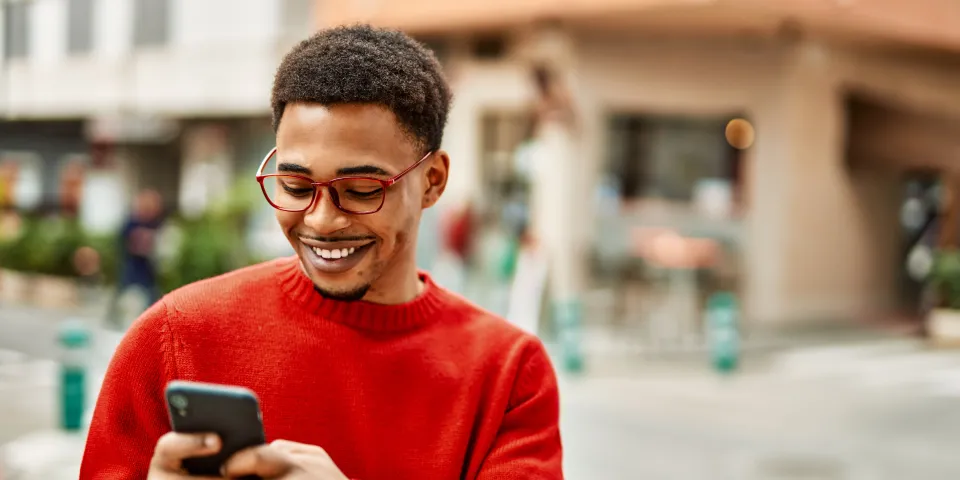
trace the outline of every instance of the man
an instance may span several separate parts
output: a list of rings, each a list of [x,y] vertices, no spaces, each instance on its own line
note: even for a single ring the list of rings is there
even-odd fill
[[[112,322],[121,323],[118,310],[121,297],[129,288],[136,287],[142,289],[146,295],[148,304],[152,304],[159,300],[159,289],[157,283],[157,274],[153,258],[156,245],[155,241],[162,223],[163,206],[160,194],[151,188],[140,192],[135,199],[133,212],[121,231],[120,238],[121,259],[120,264],[120,276],[117,288],[110,305],[109,317]]]
[[[182,379],[245,386],[259,394],[269,444],[236,454],[223,468],[226,479],[256,474],[265,479],[371,480],[477,479],[562,479],[558,395],[554,372],[541,342],[440,287],[416,270],[414,253],[420,213],[435,204],[446,187],[450,159],[439,147],[452,95],[434,56],[402,33],[356,26],[323,31],[295,47],[283,60],[276,75],[272,97],[277,148],[264,160],[258,180],[297,256],[265,263],[191,285],[166,296],[139,319],[118,348],[105,380],[91,426],[81,474],[83,480],[187,478],[180,470],[183,458],[208,455],[220,448],[217,436],[170,434],[162,392],[169,380]]]

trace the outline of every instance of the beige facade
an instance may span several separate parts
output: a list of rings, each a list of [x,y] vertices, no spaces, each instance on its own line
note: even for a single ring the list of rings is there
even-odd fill
[[[870,17],[880,23],[859,27],[871,41],[853,41],[842,35],[742,36],[719,31],[710,33],[644,32],[599,23],[570,21],[559,31],[570,49],[556,61],[569,77],[583,123],[575,153],[581,161],[574,164],[580,212],[566,212],[570,219],[593,219],[590,201],[606,154],[606,118],[616,112],[702,116],[745,115],[755,125],[756,142],[745,154],[745,211],[739,226],[745,255],[740,266],[745,314],[759,322],[788,322],[828,318],[847,318],[893,309],[896,301],[899,189],[898,170],[906,165],[942,167],[960,163],[960,145],[952,125],[960,115],[960,55],[893,48],[888,42],[960,49],[960,15],[953,24],[946,16],[957,13],[952,4],[930,0],[911,12],[939,16],[925,33],[908,26],[914,24],[885,10]],[[479,117],[486,111],[519,109],[531,106],[535,95],[529,76],[529,46],[540,30],[499,22],[509,41],[508,53],[499,60],[476,60],[456,44],[464,35],[455,22],[471,25],[451,5],[428,20],[415,20],[419,8],[385,2],[380,12],[350,13],[344,3],[326,2],[345,19],[372,18],[378,23],[421,31],[446,31],[454,46],[446,62],[457,96],[444,142],[454,162],[449,196],[478,196],[476,179],[481,171]],[[858,94],[915,114],[848,125],[848,94]],[[586,221],[574,247],[582,252],[590,242],[600,242]],[[509,11],[552,3],[520,1],[485,10]],[[834,21],[816,25],[810,31],[842,32]],[[818,18],[824,11],[815,9],[798,13],[801,18]],[[644,24],[643,15],[624,24]],[[527,19],[540,14],[511,13]],[[564,269],[582,276],[584,268]],[[598,3],[572,2],[581,8]]]
[[[315,11],[318,27],[363,21],[416,33],[512,28],[542,21],[559,21],[593,25],[640,28],[645,31],[655,30],[718,33],[740,32],[769,33],[778,30],[785,20],[814,32],[865,40],[915,45],[935,48],[960,49],[960,4],[953,0],[915,0],[908,2],[897,0],[736,0],[713,1],[693,0],[496,0],[449,2],[442,0],[376,0],[370,1],[329,0],[318,3]]]

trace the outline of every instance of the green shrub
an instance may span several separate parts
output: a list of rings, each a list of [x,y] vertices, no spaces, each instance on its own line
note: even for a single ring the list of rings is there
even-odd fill
[[[161,288],[165,291],[170,291],[190,283],[219,275],[251,264],[257,261],[245,245],[246,229],[249,217],[262,199],[255,183],[244,177],[238,181],[229,192],[198,218],[171,218],[167,226],[165,238],[161,241],[168,243],[162,247],[172,252],[160,261]]]
[[[939,297],[939,301],[943,307],[954,309],[960,309],[960,250],[952,249],[938,252],[929,278],[931,285],[935,290]]]

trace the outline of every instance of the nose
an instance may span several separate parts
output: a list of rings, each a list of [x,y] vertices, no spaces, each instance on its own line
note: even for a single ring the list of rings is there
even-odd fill
[[[349,217],[335,205],[331,196],[327,188],[319,188],[317,192],[317,198],[313,204],[304,214],[304,223],[313,233],[321,235],[335,232],[343,229],[349,226]]]

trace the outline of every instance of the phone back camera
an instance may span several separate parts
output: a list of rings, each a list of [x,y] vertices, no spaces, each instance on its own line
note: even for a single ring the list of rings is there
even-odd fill
[[[186,397],[182,395],[173,395],[170,399],[171,406],[179,412],[181,416],[185,414],[185,410],[188,406],[188,401]]]

